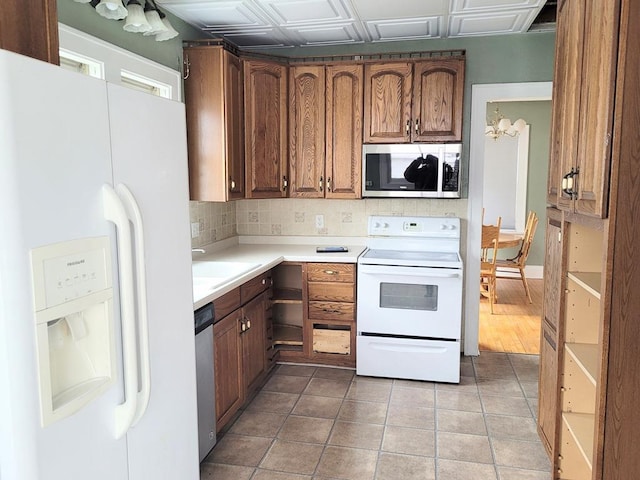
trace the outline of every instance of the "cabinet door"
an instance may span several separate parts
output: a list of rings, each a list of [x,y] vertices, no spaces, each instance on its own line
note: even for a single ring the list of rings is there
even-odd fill
[[[229,199],[239,199],[244,198],[245,176],[244,133],[244,93],[242,63],[239,58],[226,51],[224,55],[225,81],[225,111],[226,117],[225,121],[226,131],[228,185]]]
[[[555,449],[556,427],[558,407],[558,360],[556,332],[547,324],[543,322],[541,338],[540,357],[539,383],[538,428],[544,446],[552,461],[555,457],[554,453]]]
[[[241,64],[238,58],[216,46],[185,48],[184,54],[189,66],[189,73],[184,83],[187,120],[190,191],[190,199],[201,201],[226,201],[230,199],[243,197],[244,177],[244,138],[242,101],[243,95]]]
[[[412,88],[412,63],[404,62],[396,62],[380,64],[365,64],[364,107],[364,143],[410,143],[411,104]]]
[[[464,82],[464,59],[440,59],[419,62],[414,65],[413,80],[412,133],[412,141],[427,142],[462,141],[462,117]]]
[[[244,60],[245,114],[246,198],[266,198],[285,197],[287,185],[286,171],[287,149],[287,67],[276,63],[252,60]]]
[[[561,214],[558,210],[552,209],[548,209],[548,214],[546,232],[544,270],[545,274],[543,304],[543,319],[553,328],[557,330],[559,327],[559,319],[561,314],[562,296],[562,281],[564,268],[563,253],[562,221]]]
[[[618,31],[620,2],[615,0],[587,0],[585,15],[585,31],[589,33],[584,38],[581,96],[579,145],[576,165],[579,170],[576,183],[577,187],[577,197],[575,201],[575,212],[598,217],[607,217],[613,110],[617,59]]]
[[[548,198],[550,203],[561,209],[568,211],[572,209],[572,202],[570,197],[562,192],[561,186],[563,175],[569,173],[574,166],[576,161],[580,108],[580,89],[582,78],[582,54],[584,35],[584,2],[580,0],[565,0],[558,5],[557,20],[557,38],[556,59],[553,98],[553,118],[551,154],[548,185]]]
[[[59,49],[57,6],[55,0],[2,0],[2,6],[0,10],[0,49],[8,50],[54,64],[59,64]]]
[[[233,416],[244,402],[244,390],[242,372],[242,350],[240,332],[242,317],[241,309],[238,309],[214,325],[214,341],[216,404],[217,428],[218,432]]]
[[[262,294],[254,299],[243,307],[243,314],[241,330],[242,345],[243,375],[245,392],[249,392],[255,388],[257,382],[265,370],[265,351],[266,327],[265,316],[266,318],[265,304],[266,294]]]
[[[290,126],[289,133],[290,197],[323,198],[327,179],[324,175],[325,154],[324,150],[325,142],[325,66],[295,66],[290,68],[289,77],[290,98],[289,103]]]
[[[360,198],[361,195],[363,90],[363,65],[338,65],[326,67],[326,165],[325,169],[326,187],[325,198]]]

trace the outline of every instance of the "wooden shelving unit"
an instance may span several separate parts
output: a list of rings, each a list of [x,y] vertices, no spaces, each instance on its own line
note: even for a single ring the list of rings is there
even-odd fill
[[[273,322],[273,346],[278,350],[281,357],[292,360],[304,354],[303,321],[302,264],[296,263],[283,263],[274,268],[272,276],[273,280],[272,314]]]

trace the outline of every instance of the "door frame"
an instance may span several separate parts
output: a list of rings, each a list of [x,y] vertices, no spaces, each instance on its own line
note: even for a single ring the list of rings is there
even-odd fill
[[[552,100],[552,82],[527,82],[523,83],[479,84],[472,85],[470,135],[468,213],[465,277],[464,354],[475,356],[479,355],[479,308],[480,286],[478,279],[480,274],[480,254],[484,164],[484,149],[487,103],[492,102],[535,101]]]

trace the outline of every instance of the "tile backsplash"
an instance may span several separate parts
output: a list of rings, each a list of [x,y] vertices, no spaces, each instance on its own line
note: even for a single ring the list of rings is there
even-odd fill
[[[197,247],[238,235],[333,236],[367,236],[367,219],[371,215],[455,216],[463,219],[467,217],[468,199],[384,199],[344,200],[314,199],[282,199],[242,200],[224,203],[200,202],[190,202],[190,221],[200,223],[199,236],[192,239],[192,247]],[[323,227],[316,227],[316,219],[318,215],[322,216]]]

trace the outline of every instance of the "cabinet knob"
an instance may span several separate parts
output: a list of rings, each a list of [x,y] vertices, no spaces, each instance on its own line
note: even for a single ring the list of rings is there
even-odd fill
[[[246,328],[247,330],[251,328],[251,322],[252,321],[248,320],[246,322]]]
[[[283,176],[282,190],[285,191],[287,189],[288,185],[288,181],[286,176]]]
[[[321,175],[319,182],[319,189],[322,193],[323,189],[323,181],[324,181],[322,176]]]
[[[334,314],[340,313],[340,311],[335,309],[329,309],[325,308],[322,310],[326,313],[336,313]]]
[[[266,279],[262,279],[261,283],[262,285],[266,285],[266,281],[267,283]]]
[[[232,178],[230,181],[230,186],[232,190],[236,188],[236,184],[234,180]]]
[[[331,178],[329,178],[331,177],[327,178],[327,183],[326,187],[327,191],[331,192]]]
[[[419,119],[416,119],[415,122],[415,134],[418,135],[419,133]]]
[[[337,271],[331,270],[324,270],[324,274],[325,273],[329,275],[337,275],[338,273]]]
[[[407,120],[405,130],[407,137],[410,133],[410,124],[411,126],[410,120]]]

